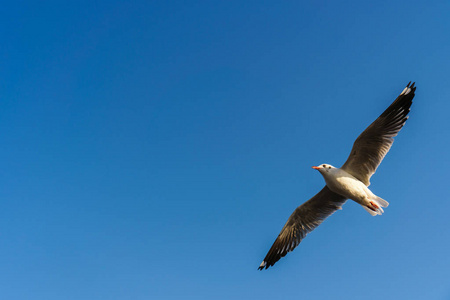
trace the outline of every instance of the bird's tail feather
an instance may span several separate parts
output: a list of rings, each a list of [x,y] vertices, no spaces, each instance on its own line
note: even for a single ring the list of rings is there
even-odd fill
[[[367,211],[373,216],[378,215],[380,215],[385,212],[384,211],[382,207],[388,207],[389,203],[385,200],[375,195],[374,195],[371,200],[369,204],[367,206],[363,206],[363,208]]]
[[[362,206],[363,208],[373,216],[376,216],[378,213],[375,211],[366,206]]]
[[[377,196],[375,196],[373,200],[374,200],[382,207],[388,207],[389,205],[389,203],[385,200]]]

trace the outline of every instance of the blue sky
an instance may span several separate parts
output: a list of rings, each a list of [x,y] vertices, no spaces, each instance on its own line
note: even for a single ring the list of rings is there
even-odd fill
[[[448,180],[450,52],[448,1],[407,2],[403,1],[309,1],[19,1],[4,3],[1,11],[0,112],[0,200],[0,299],[288,299],[450,299],[450,262]],[[339,167],[346,159],[355,138],[395,99],[409,81],[416,81],[417,89],[409,119],[372,180],[371,190],[391,203],[382,217],[372,217],[353,201],[326,221],[274,267],[259,273],[257,268],[292,211],[322,188],[324,180],[311,166],[326,162]]]

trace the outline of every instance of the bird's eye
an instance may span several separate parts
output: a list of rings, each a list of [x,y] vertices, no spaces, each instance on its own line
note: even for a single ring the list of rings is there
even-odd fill
[[[325,163],[323,166],[324,167],[326,167]]]

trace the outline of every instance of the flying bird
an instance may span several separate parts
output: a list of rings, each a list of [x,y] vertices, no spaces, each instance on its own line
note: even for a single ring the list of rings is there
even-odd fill
[[[313,168],[319,171],[324,178],[326,185],[319,193],[295,209],[289,218],[258,269],[262,270],[274,265],[279,259],[298,246],[308,233],[312,231],[337,210],[342,209],[342,206],[349,198],[359,204],[373,216],[380,215],[384,212],[383,208],[387,207],[389,203],[371,192],[368,187],[372,176],[392,145],[395,137],[399,132],[406,122],[415,93],[416,87],[410,82],[392,104],[370,125],[361,133],[354,143],[348,159],[339,169],[327,164],[322,164]]]

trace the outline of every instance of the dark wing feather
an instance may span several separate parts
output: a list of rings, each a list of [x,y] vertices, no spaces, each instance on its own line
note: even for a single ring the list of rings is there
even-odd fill
[[[341,168],[342,169],[354,176],[368,186],[370,185],[370,178],[375,172],[377,168],[393,144],[394,138],[399,132],[408,118],[408,114],[415,94],[416,86],[408,84],[405,89],[389,107],[363,132],[359,136],[354,143],[352,150],[347,160]]]
[[[284,226],[277,238],[259,267],[259,270],[272,266],[282,257],[299,245],[299,244],[306,235],[318,226],[329,216],[339,209],[345,203],[346,198],[333,192],[326,186],[321,191],[309,200],[300,206],[296,208]]]

